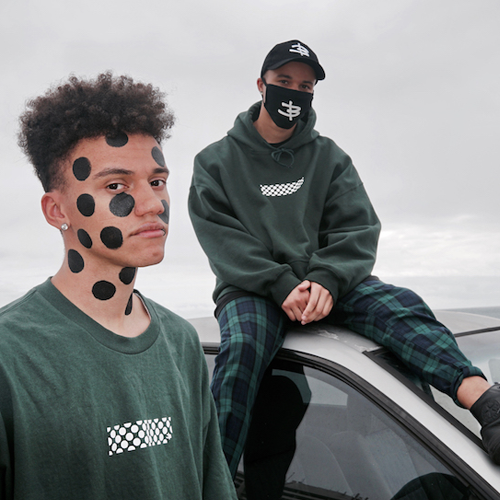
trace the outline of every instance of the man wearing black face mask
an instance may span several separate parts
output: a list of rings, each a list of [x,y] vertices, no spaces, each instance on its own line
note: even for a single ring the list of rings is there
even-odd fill
[[[490,407],[500,407],[500,386],[490,387],[480,369],[472,365],[459,349],[451,332],[436,320],[428,306],[412,291],[389,285],[370,275],[375,262],[380,224],[351,160],[335,143],[314,130],[316,117],[311,105],[315,83],[326,76],[313,50],[299,40],[291,40],[275,46],[266,57],[257,84],[263,99],[238,116],[234,126],[222,140],[207,147],[196,158],[189,202],[190,215],[198,238],[217,277],[214,299],[221,332],[221,349],[216,361],[212,389],[216,402],[225,454],[234,477],[244,447],[254,401],[265,370],[282,344],[289,320],[305,324],[322,319],[345,326],[389,348],[418,375],[471,411],[481,424],[485,445],[493,460],[500,464],[500,417],[491,418]]]

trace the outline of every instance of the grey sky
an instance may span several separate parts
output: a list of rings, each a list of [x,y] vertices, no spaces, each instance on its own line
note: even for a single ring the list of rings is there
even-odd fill
[[[313,104],[318,114],[317,130],[335,140],[354,160],[382,222],[383,231],[376,270],[381,277],[484,276],[492,282],[488,306],[500,303],[500,292],[490,279],[500,276],[499,196],[500,118],[500,2],[493,0],[328,0],[185,1],[145,0],[141,2],[94,0],[84,2],[3,0],[0,7],[0,60],[2,71],[0,82],[0,142],[3,185],[0,254],[11,275],[0,286],[11,286],[16,275],[30,274],[26,260],[55,272],[62,256],[59,234],[44,223],[38,207],[42,192],[16,144],[17,120],[26,99],[39,94],[68,75],[91,76],[109,69],[159,86],[169,94],[169,101],[177,116],[177,124],[163,150],[172,173],[169,187],[172,199],[171,232],[164,269],[165,283],[179,265],[193,272],[184,281],[211,289],[211,275],[188,221],[186,203],[193,157],[202,147],[224,136],[238,114],[260,98],[255,85],[263,58],[274,44],[297,37],[314,48],[328,76],[317,85]]]

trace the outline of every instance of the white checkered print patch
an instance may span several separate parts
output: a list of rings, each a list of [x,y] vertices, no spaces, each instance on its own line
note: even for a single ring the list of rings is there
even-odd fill
[[[125,451],[131,452],[137,449],[167,444],[172,436],[171,417],[165,417],[160,419],[142,420],[132,423],[131,422],[107,428],[109,451],[109,456],[122,453]]]
[[[271,197],[280,196],[284,196],[292,194],[299,190],[304,182],[304,177],[303,177],[297,181],[284,184],[260,185],[261,192],[265,196]]]

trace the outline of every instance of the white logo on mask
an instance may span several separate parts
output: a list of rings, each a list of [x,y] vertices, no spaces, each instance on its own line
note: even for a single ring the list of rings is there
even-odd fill
[[[309,50],[305,47],[303,46],[299,43],[296,44],[291,46],[291,47],[288,52],[292,52],[300,54],[301,56],[305,56],[309,57]]]
[[[294,103],[290,99],[289,103],[283,102],[280,104],[287,110],[285,111],[280,110],[282,109],[278,109],[278,113],[286,117],[291,121],[300,115],[301,107],[293,104]]]

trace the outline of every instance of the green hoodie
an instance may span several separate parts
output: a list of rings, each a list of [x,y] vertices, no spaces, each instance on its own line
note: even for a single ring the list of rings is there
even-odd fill
[[[260,101],[237,117],[234,126],[223,139],[207,147],[196,156],[189,200],[189,211],[196,234],[217,278],[214,300],[231,291],[242,290],[271,298],[280,306],[294,288],[305,279],[316,282],[329,290],[334,300],[346,294],[371,273],[375,260],[380,224],[351,160],[333,141],[320,135],[314,128],[316,116],[312,109],[305,121],[301,121],[290,139],[277,147],[266,142],[252,125],[260,110]]]

